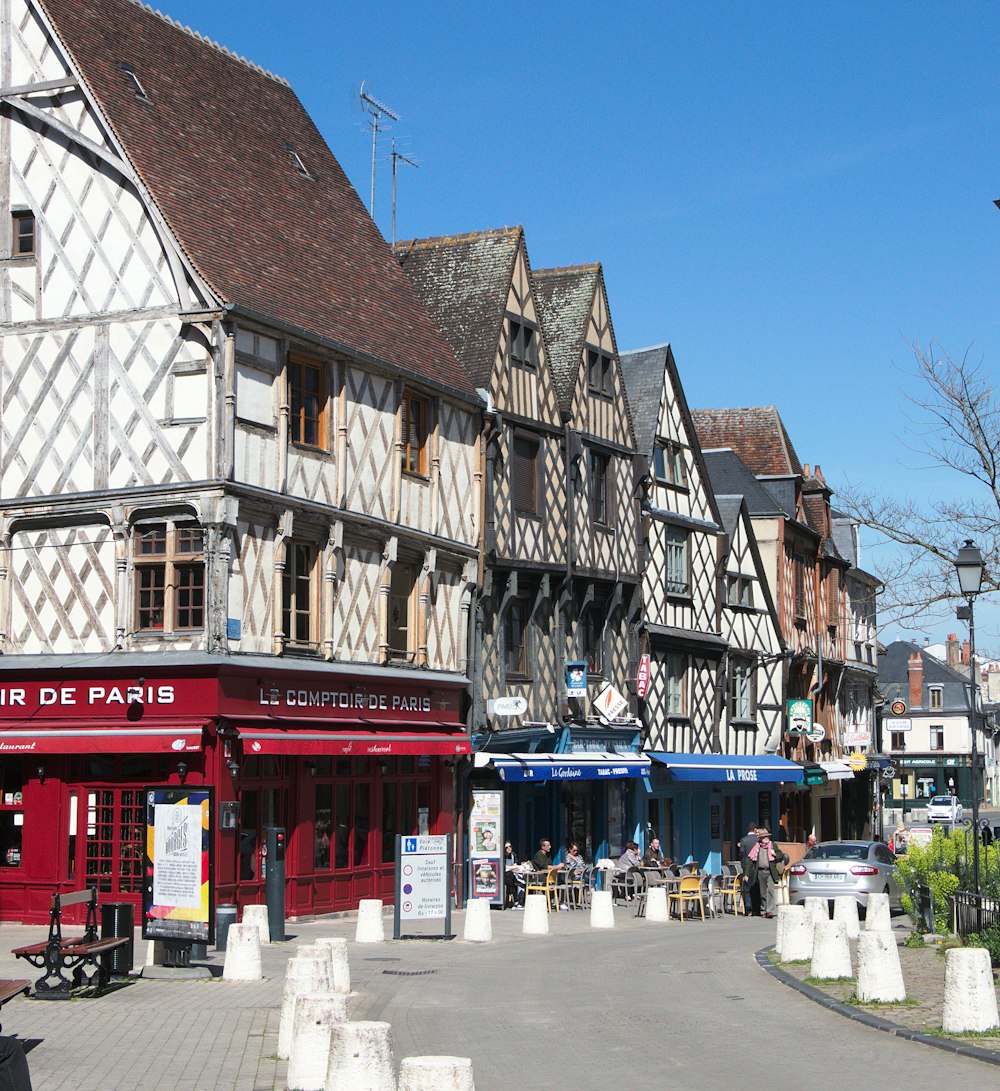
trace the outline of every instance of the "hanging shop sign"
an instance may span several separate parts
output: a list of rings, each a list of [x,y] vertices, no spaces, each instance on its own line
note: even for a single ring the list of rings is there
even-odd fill
[[[861,772],[866,770],[868,766],[868,760],[866,755],[860,751],[853,751],[848,758],[848,763],[851,769],[856,772]]]
[[[897,698],[892,701],[889,706],[890,713],[894,717],[900,717],[904,716],[908,710],[908,706],[904,700]]]
[[[813,722],[813,701],[809,699],[788,699],[786,703],[787,731],[788,735],[807,735]]]
[[[212,908],[214,904],[213,877],[213,787],[144,789],[145,809],[145,845],[142,938],[209,943],[214,941]]]
[[[586,698],[588,694],[587,670],[588,666],[587,661],[566,661],[566,698]]]
[[[649,653],[644,653],[640,657],[637,673],[636,684],[636,691],[638,699],[645,699],[649,687],[650,677],[650,664],[651,662]]]
[[[598,695],[594,701],[594,708],[603,719],[610,721],[617,719],[621,713],[628,708],[628,699],[612,685],[608,684]]]
[[[826,736],[826,730],[824,725],[818,722],[814,722],[806,733],[806,737],[812,742],[817,743],[822,741]]]

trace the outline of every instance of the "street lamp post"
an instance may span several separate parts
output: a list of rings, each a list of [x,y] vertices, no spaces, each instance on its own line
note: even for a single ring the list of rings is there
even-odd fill
[[[984,567],[981,551],[970,539],[959,550],[955,563],[961,592],[967,601],[970,639],[971,723],[972,802],[973,864],[974,889],[978,899],[980,892],[979,822],[979,780],[977,726],[979,688],[976,670],[975,649],[974,599],[981,589]],[[979,913],[979,905],[977,900],[977,917]]]

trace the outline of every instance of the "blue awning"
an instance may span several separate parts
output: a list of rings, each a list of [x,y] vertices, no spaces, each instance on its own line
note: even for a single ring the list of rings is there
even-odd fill
[[[504,782],[546,781],[609,780],[640,777],[648,774],[650,766],[649,757],[637,754],[594,753],[544,754],[533,753],[507,754],[478,752],[475,756],[475,767],[493,765]]]
[[[647,752],[650,758],[665,766],[674,780],[689,782],[727,782],[735,785],[758,783],[802,783],[804,774],[802,766],[774,755],[689,754],[664,752]]]

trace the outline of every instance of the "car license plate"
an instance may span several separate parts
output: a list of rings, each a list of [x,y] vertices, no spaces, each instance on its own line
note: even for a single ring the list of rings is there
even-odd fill
[[[842,873],[828,873],[822,877],[824,881],[835,883],[839,883],[844,881],[846,876]]]

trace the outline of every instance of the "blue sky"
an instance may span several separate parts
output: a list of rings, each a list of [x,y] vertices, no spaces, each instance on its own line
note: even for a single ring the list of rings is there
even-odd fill
[[[820,465],[833,488],[847,480],[876,484],[894,495],[945,495],[963,486],[902,448],[912,342],[938,342],[952,353],[1000,360],[998,161],[1000,13],[986,3],[686,4],[556,4],[382,3],[372,7],[300,0],[158,0],[165,13],[289,80],[365,201],[369,199],[371,142],[356,100],[360,82],[401,116],[391,132],[419,168],[400,167],[396,233],[403,238],[523,224],[535,268],[602,261],[620,350],[671,341],[691,407],[777,405],[802,461]],[[387,238],[390,231],[389,137],[380,146],[375,217]],[[1000,645],[1000,616],[984,602],[977,616],[981,641]],[[947,619],[900,635],[940,637],[964,626]]]

